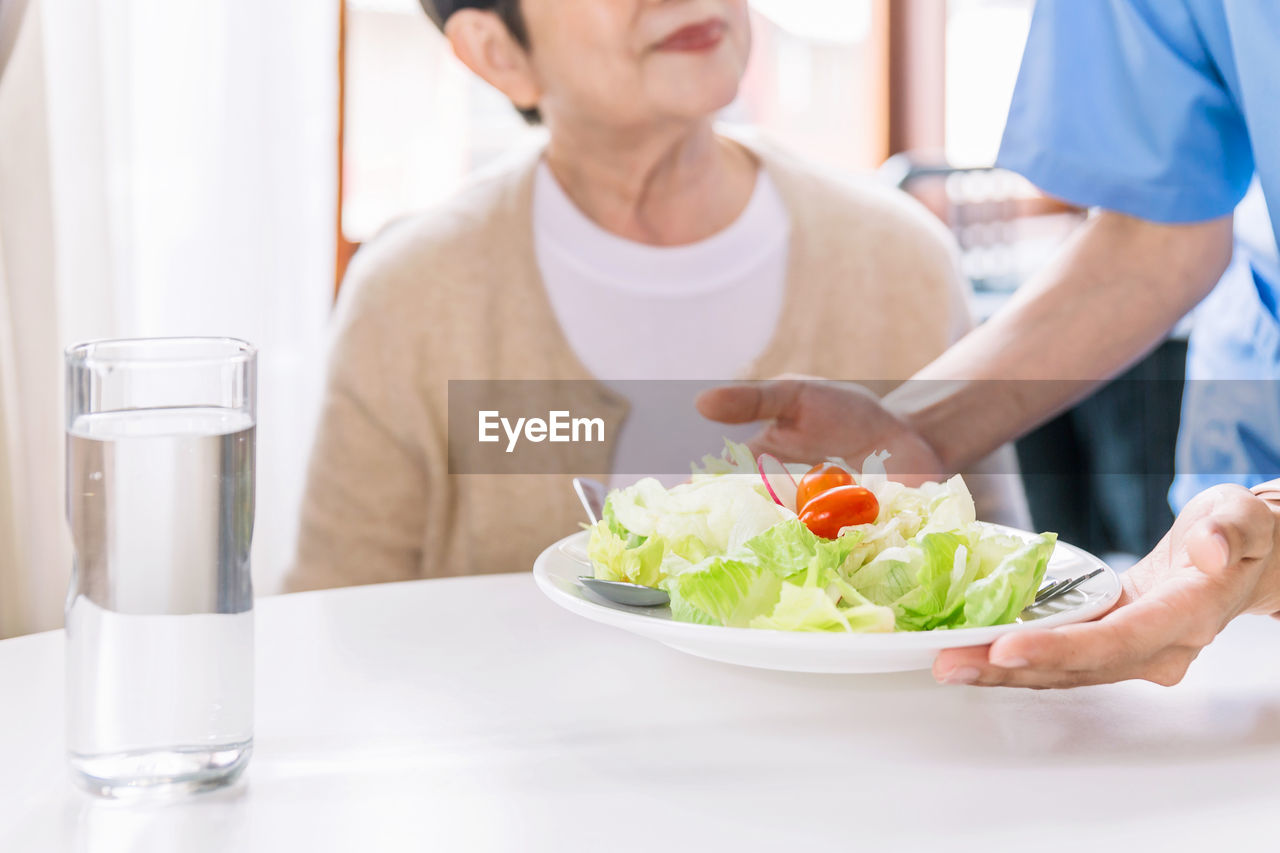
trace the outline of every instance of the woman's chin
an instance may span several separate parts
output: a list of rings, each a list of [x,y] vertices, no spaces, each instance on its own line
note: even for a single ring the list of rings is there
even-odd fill
[[[680,85],[671,87],[664,96],[652,99],[659,105],[660,111],[668,115],[691,119],[712,118],[736,99],[739,89],[739,81],[736,76],[730,80],[708,80],[699,85],[687,81]]]

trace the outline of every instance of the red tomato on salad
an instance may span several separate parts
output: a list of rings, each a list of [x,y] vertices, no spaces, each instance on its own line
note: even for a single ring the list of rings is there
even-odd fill
[[[825,539],[835,539],[844,527],[875,522],[880,508],[874,494],[865,488],[853,485],[841,485],[823,492],[813,497],[804,505],[799,517],[812,533]]]
[[[797,512],[802,512],[809,501],[818,495],[835,488],[854,484],[853,474],[838,465],[827,463],[823,463],[815,466],[805,473],[801,479],[797,490],[796,505]]]

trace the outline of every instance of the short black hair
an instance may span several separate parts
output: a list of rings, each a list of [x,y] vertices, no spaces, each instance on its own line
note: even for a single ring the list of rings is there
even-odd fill
[[[471,0],[460,2],[445,0],[420,0],[428,15],[442,31],[448,17],[459,8],[489,8],[497,15],[513,38],[525,51],[531,50],[531,44],[519,0],[488,0],[488,2],[478,2]],[[517,110],[529,125],[540,125],[542,121],[541,113],[536,107],[524,108],[516,106]]]

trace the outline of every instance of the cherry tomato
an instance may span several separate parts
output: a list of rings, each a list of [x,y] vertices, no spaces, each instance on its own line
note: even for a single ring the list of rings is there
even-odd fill
[[[854,481],[851,473],[837,465],[828,463],[824,463],[815,466],[803,475],[798,486],[796,501],[797,512],[803,512],[807,502],[819,494],[834,488],[842,486],[852,485]]]
[[[828,539],[835,539],[844,527],[874,522],[878,516],[879,506],[876,497],[867,488],[851,485],[843,485],[826,491],[812,498],[800,513],[800,519],[815,535]]]

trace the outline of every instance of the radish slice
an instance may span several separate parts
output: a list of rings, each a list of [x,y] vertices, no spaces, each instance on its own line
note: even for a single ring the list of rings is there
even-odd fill
[[[796,502],[798,487],[796,480],[788,471],[785,465],[775,457],[769,454],[761,454],[757,459],[757,465],[762,479],[768,492],[777,504],[796,513]]]

